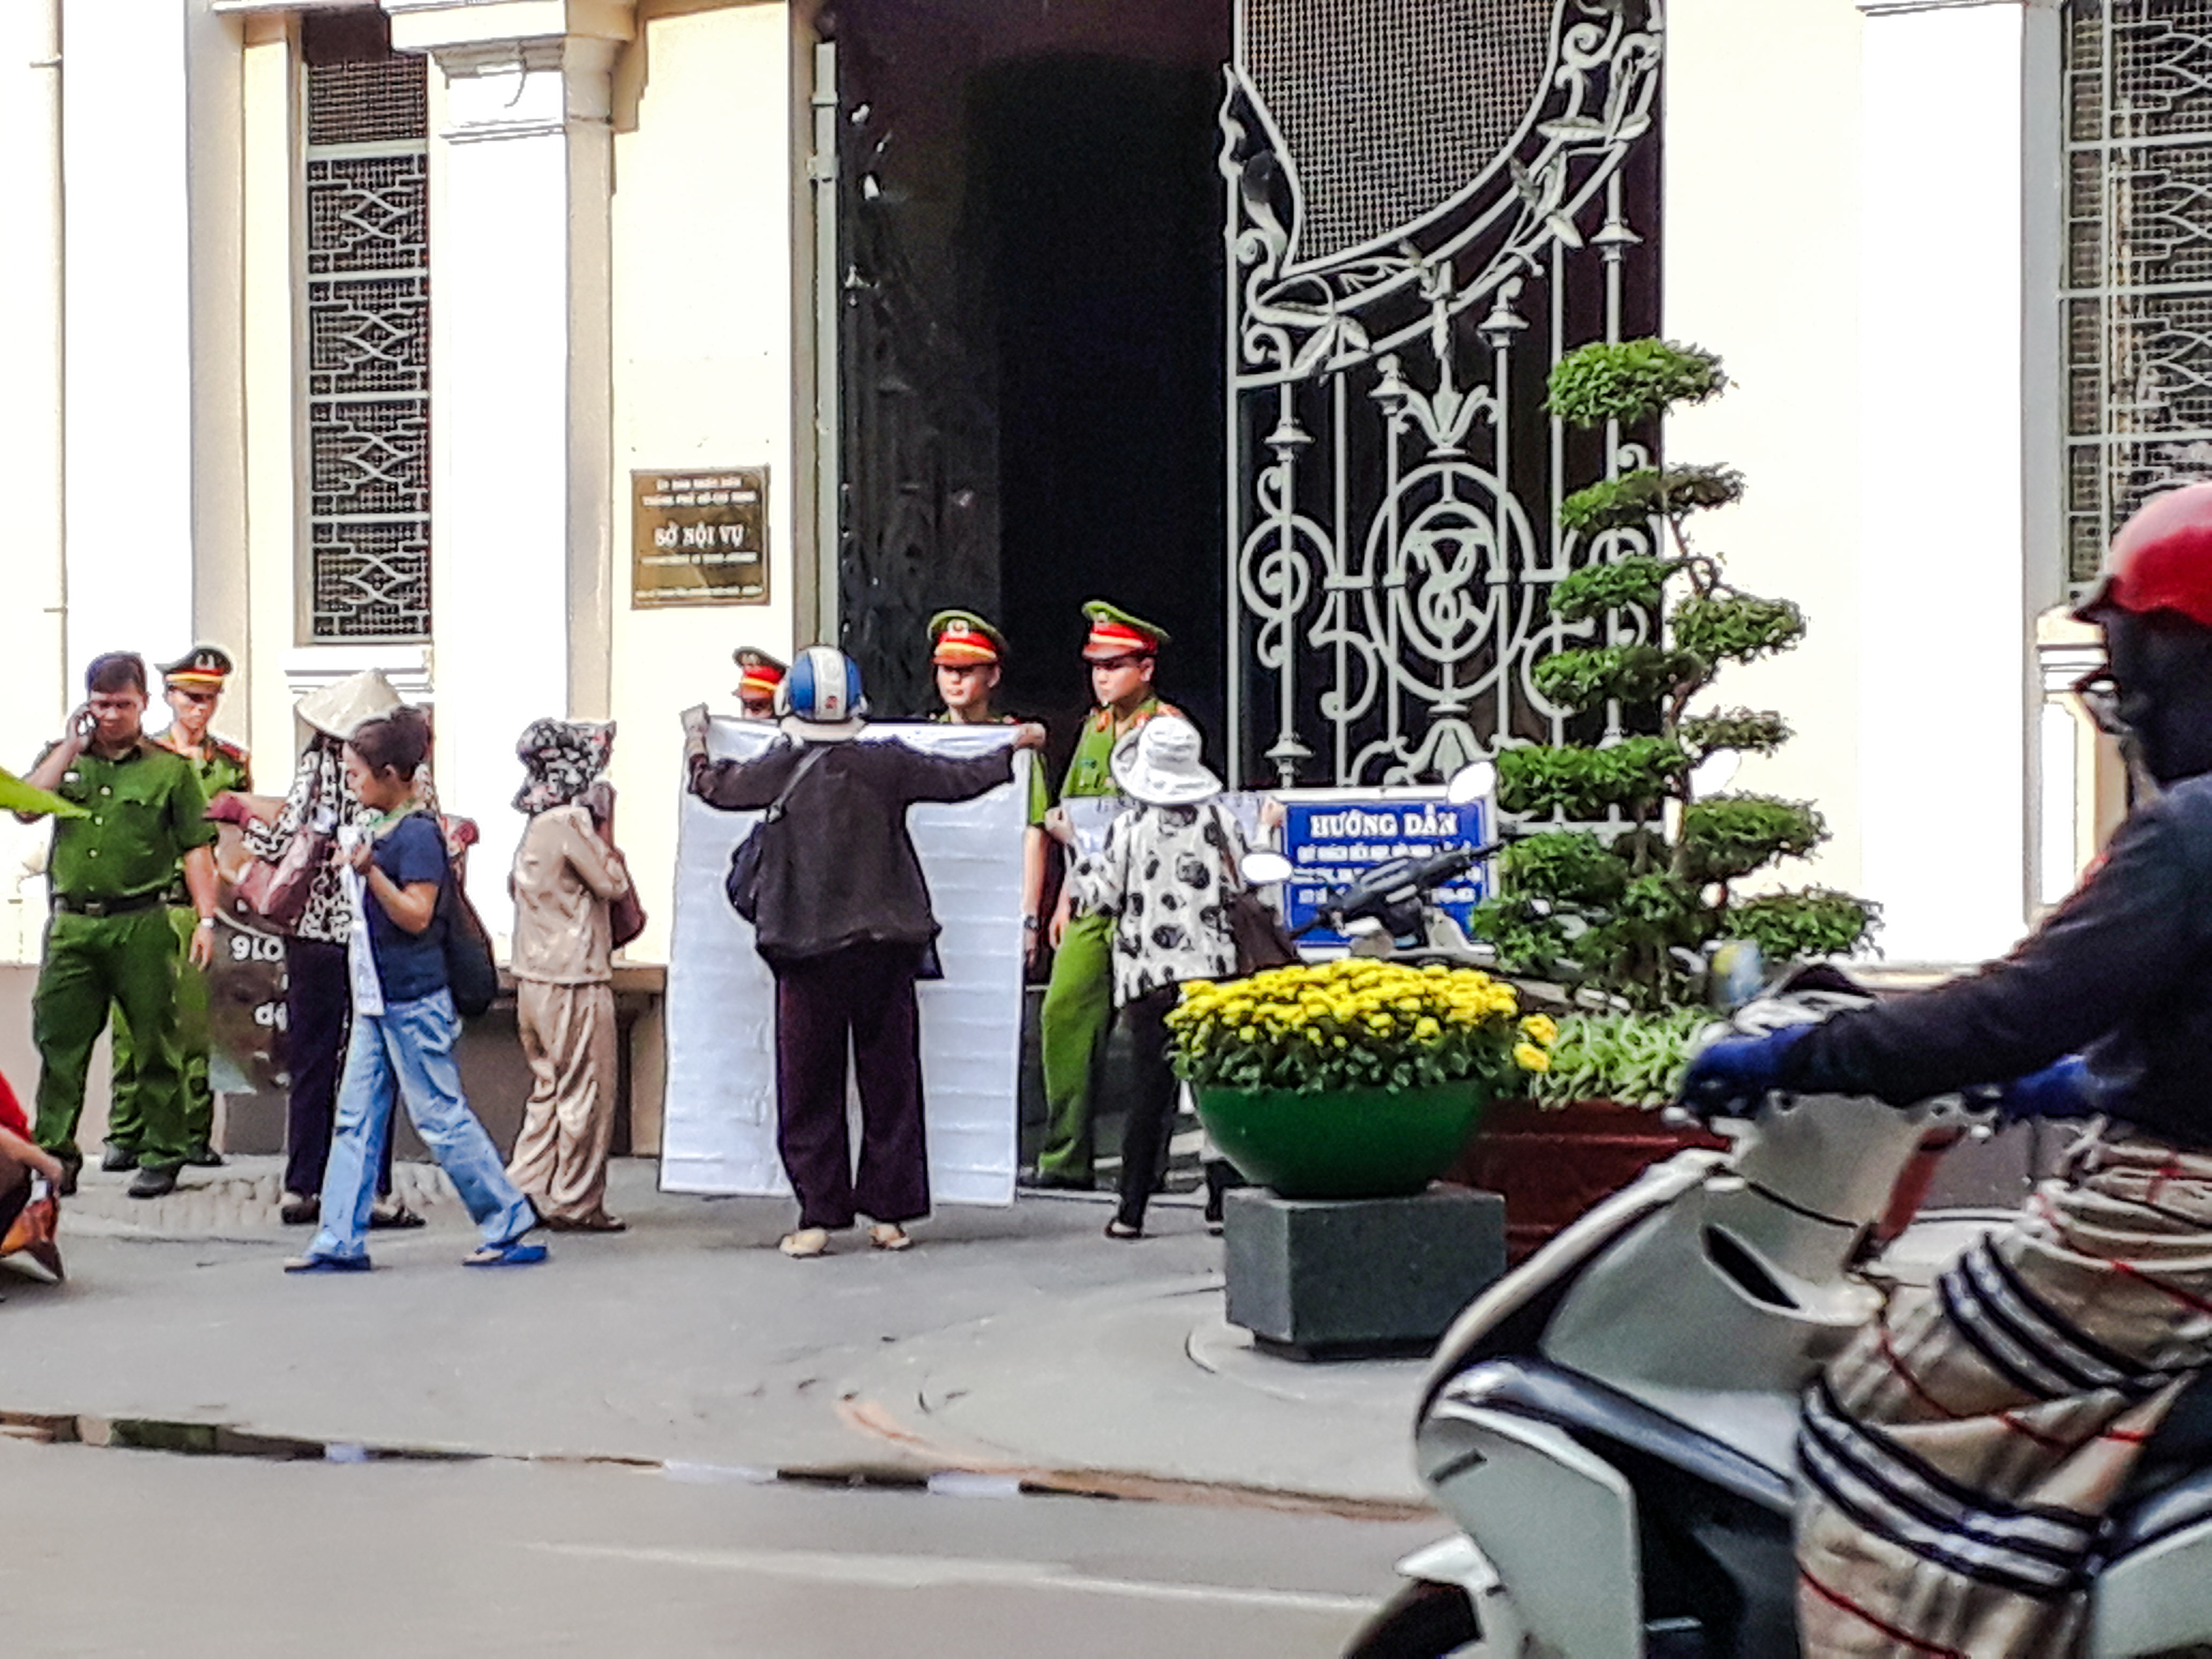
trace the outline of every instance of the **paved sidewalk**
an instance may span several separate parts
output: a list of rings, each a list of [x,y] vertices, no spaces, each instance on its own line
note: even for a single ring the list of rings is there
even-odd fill
[[[633,1224],[621,1237],[553,1236],[547,1267],[484,1272],[459,1267],[474,1236],[456,1199],[429,1165],[401,1165],[401,1188],[430,1218],[423,1231],[372,1237],[379,1272],[357,1277],[286,1279],[277,1263],[308,1236],[275,1221],[275,1159],[237,1159],[160,1200],[129,1200],[121,1177],[91,1176],[64,1221],[69,1283],[49,1287],[0,1266],[0,1412],[206,1424],[348,1444],[667,1463],[706,1479],[829,1474],[912,1480],[958,1471],[1061,1489],[1321,1505],[1366,1515],[1405,1513],[1420,1501],[1407,1466],[1416,1364],[1307,1367],[1256,1354],[1220,1321],[1219,1249],[1188,1200],[1156,1203],[1152,1236],[1134,1244],[1100,1237],[1108,1206],[1074,1197],[1026,1197],[1010,1211],[950,1209],[917,1230],[918,1249],[894,1256],[847,1235],[823,1261],[790,1262],[771,1248],[792,1216],[784,1202],[661,1195],[646,1161],[619,1161],[609,1202]]]

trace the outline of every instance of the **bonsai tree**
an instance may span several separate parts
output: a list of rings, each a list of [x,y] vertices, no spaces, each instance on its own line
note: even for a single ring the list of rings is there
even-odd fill
[[[1659,465],[1593,484],[1561,502],[1561,525],[1590,539],[1599,558],[1557,583],[1552,609],[1564,621],[1591,623],[1598,644],[1557,652],[1535,665],[1534,685],[1595,740],[1511,748],[1498,756],[1499,807],[1507,814],[1558,824],[1519,836],[1503,853],[1503,894],[1478,910],[1475,922],[1510,969],[1599,986],[1646,1010],[1698,999],[1711,943],[1731,937],[1754,940],[1769,960],[1848,953],[1863,945],[1877,918],[1869,903],[1823,887],[1740,896],[1738,885],[1788,858],[1804,857],[1827,837],[1822,817],[1809,802],[1698,788],[1728,764],[1714,757],[1775,752],[1790,735],[1778,713],[1697,706],[1722,670],[1794,648],[1807,625],[1796,605],[1746,593],[1726,582],[1719,559],[1692,546],[1689,520],[1741,498],[1742,476],[1722,465]],[[1586,346],[1561,360],[1551,374],[1548,409],[1575,428],[1652,428],[1674,408],[1709,401],[1726,386],[1720,360],[1698,348],[1647,339]]]

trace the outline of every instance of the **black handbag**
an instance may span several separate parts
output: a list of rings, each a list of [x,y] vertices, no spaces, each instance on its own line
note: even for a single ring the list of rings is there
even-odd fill
[[[441,943],[450,994],[458,1013],[465,1018],[479,1017],[489,1011],[498,994],[498,974],[489,933],[449,863],[445,879],[441,884],[434,924],[442,927]]]
[[[781,820],[793,791],[812,765],[827,752],[826,745],[811,747],[799,762],[790,778],[746,836],[733,849],[725,885],[726,896],[733,911],[749,924],[757,922],[759,900],[760,872],[764,836],[769,828]]]

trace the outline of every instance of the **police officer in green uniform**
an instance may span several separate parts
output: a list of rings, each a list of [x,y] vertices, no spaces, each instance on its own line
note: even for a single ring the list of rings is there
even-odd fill
[[[1034,1185],[1085,1190],[1093,1185],[1093,1105],[1098,1064],[1113,1019],[1111,959],[1113,919],[1074,913],[1071,891],[1064,888],[1048,933],[1056,954],[1042,1011],[1041,1042],[1048,1120]],[[1115,794],[1109,762],[1116,742],[1158,713],[1177,713],[1152,690],[1158,650],[1170,641],[1165,631],[1101,600],[1083,607],[1091,625],[1083,655],[1089,667],[1096,705],[1088,716],[1060,792],[1062,799]]]
[[[196,919],[186,960],[202,970],[211,962],[217,880],[210,848],[217,829],[204,818],[204,795],[190,762],[143,736],[142,723],[147,703],[145,665],[135,653],[114,653],[95,659],[87,672],[88,698],[26,779],[85,808],[86,817],[56,819],[49,870],[53,903],[33,1008],[33,1035],[41,1059],[33,1138],[66,1166],[65,1190],[72,1189],[82,1159],[75,1141],[92,1053],[112,1003],[125,1010],[138,1047],[139,1170],[130,1188],[132,1197],[154,1198],[172,1190],[188,1151],[174,1025],[179,954],[164,896],[180,866]]]
[[[209,728],[234,664],[218,647],[203,644],[161,670],[173,723],[153,742],[183,757],[192,767],[208,801],[226,792],[252,792],[250,756],[244,748],[211,734]],[[178,984],[176,1032],[181,1069],[188,1164],[218,1168],[224,1160],[212,1147],[213,1097],[209,1080],[209,989],[206,979],[185,961],[198,921],[179,869],[165,896],[181,963]],[[112,1171],[137,1166],[143,1122],[138,1057],[126,1013],[118,1002],[113,1012],[113,1082],[102,1169]]]
[[[943,723],[1017,726],[1024,723],[1016,714],[999,713],[994,702],[1008,651],[1003,636],[995,627],[971,611],[949,610],[936,614],[927,624],[934,683],[944,708],[930,720]],[[1042,824],[1052,801],[1040,756],[1030,759],[1022,916],[1027,934],[1026,956],[1034,964],[1041,942],[1040,914],[1046,866],[1046,838]]]

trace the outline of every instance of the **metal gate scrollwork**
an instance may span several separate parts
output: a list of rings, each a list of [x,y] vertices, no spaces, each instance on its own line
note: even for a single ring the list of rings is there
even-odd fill
[[[1629,186],[1653,143],[1662,44],[1656,0],[1239,0],[1237,51],[1221,116],[1230,258],[1228,313],[1230,728],[1235,776],[1261,762],[1283,781],[1374,785],[1433,777],[1516,740],[1557,740],[1569,719],[1529,684],[1534,662],[1592,630],[1549,616],[1549,586],[1577,565],[1633,550],[1642,532],[1582,540],[1557,528],[1556,503],[1571,488],[1647,462],[1632,434],[1571,434],[1540,409],[1549,366],[1576,345],[1656,325],[1656,192]]]

